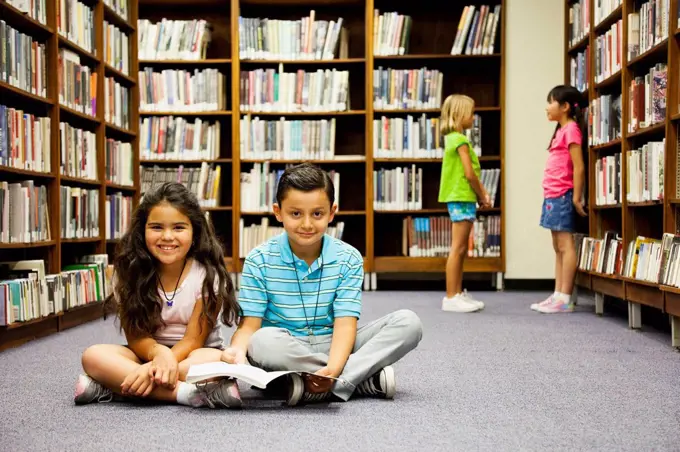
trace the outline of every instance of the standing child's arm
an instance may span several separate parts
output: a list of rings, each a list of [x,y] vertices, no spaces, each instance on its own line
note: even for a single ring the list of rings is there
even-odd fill
[[[487,207],[490,202],[488,199],[488,195],[478,178],[473,169],[471,159],[469,153],[469,149],[468,145],[464,144],[459,146],[457,150],[462,162],[466,179],[467,179],[475,193],[482,206]]]
[[[584,208],[584,201],[583,196],[585,177],[585,167],[582,155],[582,149],[580,145],[575,143],[571,143],[569,149],[573,165],[573,181],[574,185],[573,196],[573,203],[578,214],[585,217],[587,214]]]

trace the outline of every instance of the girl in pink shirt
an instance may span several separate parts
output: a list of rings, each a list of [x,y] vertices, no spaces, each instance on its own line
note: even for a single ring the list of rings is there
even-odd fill
[[[146,193],[134,213],[130,227],[120,242],[114,264],[113,295],[106,300],[106,305],[114,307],[128,345],[101,344],[88,347],[81,356],[84,373],[77,380],[74,400],[76,404],[111,401],[115,398],[147,398],[197,407],[224,408],[240,407],[242,403],[236,382],[228,378],[201,384],[189,384],[184,381],[190,365],[222,360],[224,345],[221,329],[223,325],[234,325],[240,315],[233,284],[225,266],[222,249],[195,196],[179,183],[166,183]]]
[[[531,309],[544,313],[560,313],[573,312],[574,306],[571,297],[577,265],[573,235],[575,227],[575,213],[585,217],[584,183],[585,175],[583,151],[587,143],[587,134],[583,112],[584,104],[580,93],[575,87],[560,85],[552,89],[547,97],[548,104],[546,111],[549,120],[557,122],[556,128],[548,148],[549,152],[543,179],[544,201],[539,225],[551,231],[554,250],[556,254],[555,271],[555,292],[543,302],[530,305]]]

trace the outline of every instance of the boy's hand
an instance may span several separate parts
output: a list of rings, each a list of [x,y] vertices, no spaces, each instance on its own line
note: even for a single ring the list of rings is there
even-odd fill
[[[246,364],[247,362],[246,353],[242,350],[234,347],[230,347],[223,351],[221,359],[223,361],[230,364]]]
[[[337,378],[338,376],[332,370],[327,367],[323,367],[314,373],[314,375],[306,375],[305,381],[306,391],[313,393],[324,393],[330,391],[333,385],[334,381],[330,379],[324,378],[315,378],[315,374],[324,377],[330,377]]]
[[[584,204],[583,200],[574,196],[573,199],[573,204],[578,214],[583,217],[587,216],[587,213],[584,208]]]

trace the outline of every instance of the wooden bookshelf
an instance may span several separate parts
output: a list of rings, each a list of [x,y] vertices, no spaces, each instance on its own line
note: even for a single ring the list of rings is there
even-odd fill
[[[226,96],[229,112],[188,113],[172,112],[140,113],[141,118],[149,116],[203,117],[220,122],[219,160],[222,170],[220,209],[210,209],[211,218],[235,273],[239,273],[243,258],[240,254],[240,220],[247,226],[260,223],[266,216],[274,227],[272,212],[253,212],[241,207],[241,174],[266,161],[271,170],[279,170],[302,160],[279,159],[263,160],[240,155],[240,120],[248,116],[265,120],[288,119],[334,119],[336,123],[336,158],[332,160],[306,160],[340,173],[340,211],[335,220],[345,222],[343,239],[358,249],[364,256],[368,287],[376,288],[377,273],[444,273],[445,258],[416,258],[401,255],[402,219],[408,216],[447,215],[445,206],[437,202],[441,159],[396,159],[376,158],[373,151],[374,119],[425,115],[429,118],[437,118],[441,108],[409,109],[377,109],[373,102],[373,71],[379,67],[397,69],[437,69],[444,74],[442,98],[456,92],[469,95],[476,100],[476,113],[482,117],[482,169],[501,169],[495,208],[479,212],[480,216],[491,215],[501,217],[500,255],[492,258],[468,258],[465,271],[503,274],[505,270],[503,219],[504,213],[504,43],[506,2],[502,0],[476,1],[468,0],[445,4],[430,0],[416,4],[400,0],[396,3],[383,0],[275,0],[265,1],[243,0],[139,0],[139,18],[155,23],[163,19],[185,20],[204,19],[212,26],[212,37],[204,59],[139,60],[140,69],[194,69],[217,68],[227,76]],[[349,71],[349,108],[345,111],[299,112],[241,112],[239,82],[241,71],[280,68],[287,72],[300,69],[310,71],[332,69]],[[295,20],[309,16],[310,10],[315,10],[316,20],[335,20],[342,16],[349,39],[346,54],[333,59],[262,59],[240,58],[239,17]],[[412,164],[423,169],[423,208],[416,211],[402,210],[378,211],[373,206],[374,171]],[[463,10],[468,4],[502,6],[493,52],[486,55],[450,55]],[[413,18],[408,51],[405,55],[374,56],[374,12],[377,8],[382,13],[393,11]],[[139,162],[145,167],[191,165],[191,161],[160,161],[144,159]]]
[[[112,257],[114,241],[106,240],[106,216],[105,211],[106,195],[120,191],[138,200],[139,175],[133,170],[134,186],[122,186],[106,182],[106,138],[132,144],[133,169],[139,165],[137,134],[139,121],[137,113],[137,0],[129,0],[129,18],[122,18],[102,0],[88,0],[83,3],[94,10],[94,52],[89,52],[60,34],[58,28],[58,2],[47,0],[46,23],[41,23],[4,1],[0,1],[0,15],[7,25],[45,44],[47,97],[41,97],[9,84],[0,82],[0,104],[32,114],[50,118],[52,135],[48,136],[52,171],[42,172],[4,166],[0,166],[0,180],[10,182],[34,180],[37,185],[46,185],[47,191],[51,238],[46,241],[30,243],[0,243],[2,262],[29,259],[44,259],[47,274],[59,273],[64,266],[74,263],[84,254],[107,253]],[[54,333],[102,317],[102,302],[93,302],[82,306],[26,322],[19,322],[0,328],[0,350],[15,346],[32,339]],[[61,185],[94,189],[99,191],[99,237],[72,239],[61,237],[60,190]],[[89,66],[92,72],[97,74],[95,115],[90,116],[61,104],[59,97],[59,53],[62,48],[71,50],[79,55],[81,64]],[[60,169],[60,122],[65,122],[74,127],[94,132],[97,161],[96,179],[87,179],[63,175]],[[130,90],[129,128],[125,129],[105,121],[105,77],[111,77]],[[104,21],[116,26],[129,36],[129,74],[125,74],[107,64],[104,57]]]
[[[589,215],[588,225],[580,231],[593,238],[602,238],[607,230],[616,231],[622,239],[624,262],[628,244],[638,236],[642,236],[660,240],[664,233],[680,233],[680,217],[677,202],[679,185],[676,179],[678,164],[678,125],[674,118],[678,117],[680,96],[678,75],[680,52],[678,30],[678,0],[670,0],[667,18],[668,37],[660,36],[645,49],[630,59],[628,51],[631,26],[630,13],[640,13],[642,0],[623,0],[621,5],[598,24],[594,20],[595,1],[590,0],[590,29],[578,45],[570,46],[569,11],[575,0],[566,0],[565,8],[565,82],[571,84],[570,65],[572,56],[590,46],[590,71],[587,94],[591,106],[594,99],[603,94],[621,95],[621,136],[606,143],[589,147],[588,174],[587,178]],[[624,156],[648,142],[664,139],[663,199],[638,202],[631,201],[627,198],[629,169],[623,157],[621,162],[622,184],[622,202],[612,205],[595,205],[595,164],[598,158],[620,153]],[[652,282],[627,277],[617,274],[604,274],[592,271],[579,270],[576,281],[578,286],[596,292],[596,313],[602,314],[604,296],[620,299],[629,304],[629,327],[641,329],[641,305],[658,309],[670,315],[673,332],[672,346],[680,347],[679,289]],[[628,129],[632,115],[630,84],[637,77],[645,74],[658,63],[666,64],[667,70],[665,99],[666,111],[663,120],[635,130]],[[595,83],[595,40],[619,20],[622,20],[622,59],[621,70],[599,83]]]

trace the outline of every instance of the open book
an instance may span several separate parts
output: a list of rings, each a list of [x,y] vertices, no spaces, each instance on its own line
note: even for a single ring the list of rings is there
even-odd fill
[[[311,375],[313,373],[297,371],[272,371],[268,372],[262,369],[246,364],[231,364],[220,361],[208,363],[191,365],[186,378],[186,383],[193,383],[220,376],[231,377],[244,381],[256,387],[264,389],[272,381],[285,375],[292,374],[304,375],[305,374]],[[335,378],[315,375],[315,378],[338,380]]]

